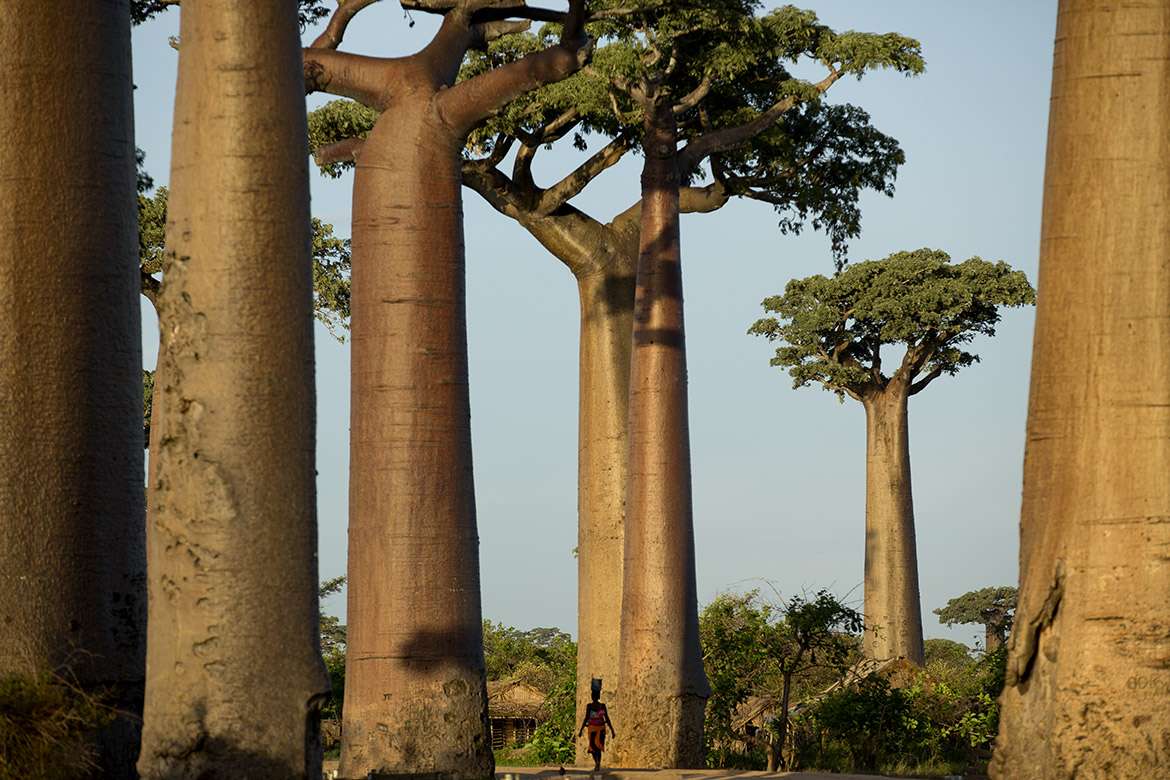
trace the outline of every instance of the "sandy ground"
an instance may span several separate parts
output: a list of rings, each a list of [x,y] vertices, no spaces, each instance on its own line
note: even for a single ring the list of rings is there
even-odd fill
[[[573,780],[589,780],[593,778],[600,780],[722,780],[726,779],[747,780],[778,778],[790,778],[794,780],[894,780],[874,775],[854,775],[800,772],[786,772],[772,773],[761,771],[717,770],[656,770],[609,768],[603,766],[600,774],[584,768],[565,768],[563,777]],[[562,777],[559,767],[523,767],[517,768],[497,767],[496,780],[555,780]]]
[[[896,780],[874,775],[854,775],[800,772],[792,773],[771,773],[759,771],[712,770],[661,770],[627,769],[603,767],[600,774],[584,768],[566,767],[562,773],[559,767],[496,767],[496,780],[557,780],[563,776],[567,780],[743,780],[768,780],[772,778],[789,778],[793,780]],[[332,777],[331,772],[337,769],[337,761],[326,760],[324,765],[325,777]]]

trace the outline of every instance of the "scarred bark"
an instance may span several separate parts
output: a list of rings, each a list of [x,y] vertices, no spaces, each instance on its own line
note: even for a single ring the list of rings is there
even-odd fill
[[[675,120],[669,101],[651,97],[647,102],[639,254],[632,347],[629,412],[629,477],[626,515],[619,674],[615,711],[620,714],[621,736],[615,740],[616,762],[636,767],[702,767],[704,763],[703,728],[704,706],[709,693],[699,646],[692,509],[679,222],[679,177]]]
[[[1170,556],[1170,479],[1170,264],[1170,127],[1170,0],[1136,3],[1061,0],[1057,23],[1041,243],[1039,295],[1031,378],[1021,522],[1020,597],[1011,638],[999,736],[991,772],[998,780],[1162,777],[1170,767]]]
[[[0,133],[0,287],[0,627],[0,674],[45,672],[67,666],[86,689],[107,687],[122,714],[99,740],[102,777],[133,778],[138,746],[137,716],[141,711],[145,634],[145,559],[143,533],[141,369],[129,8],[124,1],[49,6],[32,0],[0,0]]]
[[[866,478],[866,546],[864,584],[864,607],[866,630],[863,644],[866,657],[879,659],[906,658],[921,666],[924,656],[908,438],[908,392],[903,381],[894,378],[882,389],[873,389],[862,397],[867,423]]]
[[[417,55],[396,59],[364,58],[336,51],[306,50],[306,84],[342,95],[354,95],[383,112],[355,158],[352,248],[351,452],[347,651],[341,777],[364,778],[371,774],[435,774],[456,780],[490,777],[494,764],[487,736],[487,710],[468,396],[461,155],[470,129],[510,100],[539,85],[567,77],[585,62],[581,0],[573,0],[561,44],[455,85],[458,68],[468,48],[515,28],[481,0],[445,4],[447,14],[433,41]],[[490,11],[491,23],[480,22],[479,10]]]
[[[165,272],[158,303],[163,328],[154,408],[148,535],[150,610],[144,733],[139,769],[144,778],[320,778],[317,706],[328,689],[318,645],[314,439],[315,411],[306,134],[296,8],[290,0],[185,0],[182,9]]]

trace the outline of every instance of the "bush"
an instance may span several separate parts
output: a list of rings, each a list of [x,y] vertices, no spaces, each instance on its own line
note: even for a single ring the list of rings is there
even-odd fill
[[[547,719],[538,725],[530,745],[533,756],[538,764],[551,765],[562,765],[573,761],[575,754],[575,684],[575,676],[569,676],[570,669],[564,669],[562,673],[562,679],[549,694],[545,702],[545,707],[548,714]]]
[[[839,690],[804,711],[794,724],[797,767],[841,772],[868,771],[902,774],[956,773],[988,756],[998,729],[999,710],[996,699],[1003,685],[1004,651],[996,651],[963,668],[947,662],[933,663],[904,688],[892,688],[887,680],[874,675],[851,687]]]
[[[96,750],[92,739],[95,733],[113,720],[114,710],[102,702],[103,695],[88,693],[65,673],[44,672],[39,674],[10,674],[0,677],[0,780],[35,778],[46,780],[86,777],[95,769]]]

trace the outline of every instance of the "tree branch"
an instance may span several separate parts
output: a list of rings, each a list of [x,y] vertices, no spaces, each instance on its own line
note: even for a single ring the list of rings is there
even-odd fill
[[[405,74],[401,73],[403,60],[370,57],[327,49],[305,48],[303,52],[304,56],[303,69],[306,95],[318,91],[353,99],[367,106],[380,110],[385,109],[383,98],[389,86],[398,83]]]
[[[548,214],[554,211],[580,192],[597,176],[617,163],[631,149],[630,142],[624,137],[619,135],[565,177],[542,193],[537,208],[538,213]]]
[[[584,0],[570,0],[570,11],[566,18],[561,41],[556,45],[489,71],[445,90],[438,97],[438,106],[440,113],[457,133],[465,133],[481,121],[493,115],[509,102],[524,93],[541,86],[561,80],[579,70],[590,59],[592,47],[583,31]]]
[[[365,142],[364,139],[354,137],[345,139],[322,147],[314,154],[315,163],[320,167],[338,163],[355,162]]]
[[[161,288],[161,282],[145,271],[140,271],[140,286],[141,294],[148,299],[157,312],[158,308],[158,303],[157,298]]]
[[[781,119],[784,113],[796,105],[798,98],[792,94],[771,106],[752,121],[740,125],[712,131],[691,141],[679,153],[679,169],[685,171],[694,168],[705,158],[714,153],[739,146],[769,128]],[[842,71],[838,69],[831,69],[829,74],[814,86],[818,94],[822,94],[841,77]]]
[[[909,395],[915,395],[929,385],[933,380],[938,378],[943,372],[942,366],[938,366],[928,374],[917,381],[910,384],[908,392]]]
[[[358,12],[380,0],[339,0],[338,8],[334,12],[324,31],[313,41],[309,48],[320,49],[337,49],[342,41],[346,30],[350,22]]]
[[[704,187],[698,187],[688,186],[680,188],[680,213],[709,213],[721,208],[730,199],[731,193],[721,181],[717,180]]]
[[[709,93],[712,87],[712,82],[709,76],[705,75],[698,86],[673,106],[673,111],[676,116],[682,114],[698,105]]]

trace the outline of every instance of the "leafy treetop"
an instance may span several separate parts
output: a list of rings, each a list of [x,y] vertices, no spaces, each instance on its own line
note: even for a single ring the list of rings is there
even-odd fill
[[[827,389],[862,401],[891,387],[912,396],[942,374],[952,375],[980,359],[963,348],[979,334],[993,336],[1003,306],[1017,307],[1034,303],[1035,294],[1025,275],[1003,262],[991,262],[975,257],[954,265],[947,254],[939,250],[921,249],[894,253],[885,259],[852,264],[833,277],[818,275],[789,281],[784,294],[764,299],[763,307],[777,316],[759,319],[748,332],[781,343],[770,364],[788,369],[796,389],[817,381]],[[892,375],[883,374],[882,346],[904,346],[905,354]]]
[[[984,588],[968,592],[952,599],[944,607],[934,610],[940,621],[949,626],[957,624],[977,624],[986,626],[1002,637],[1010,630],[1018,598],[1017,587],[1001,586]]]
[[[525,211],[551,215],[641,143],[646,91],[671,99],[680,135],[679,163],[688,184],[709,179],[707,211],[735,195],[771,202],[781,215],[780,228],[796,233],[807,220],[829,233],[836,251],[859,230],[858,194],[865,187],[892,194],[894,172],[904,159],[897,142],[870,126],[868,114],[853,106],[823,106],[819,96],[839,78],[885,67],[912,76],[925,68],[918,42],[900,35],[834,31],[821,23],[813,12],[786,6],[761,15],[757,0],[632,0],[596,0],[590,4],[589,35],[599,43],[590,66],[564,80],[533,91],[508,104],[471,134],[466,152],[473,169],[502,176],[495,168],[517,147],[511,178],[503,181]],[[352,163],[353,139],[366,136],[377,118],[376,110],[340,99],[310,114],[310,143],[325,173],[336,176]],[[550,23],[537,32],[507,35],[468,55],[459,78],[468,79],[543,48],[559,27]],[[595,132],[611,140],[553,186],[539,188],[532,179],[532,161],[538,150],[570,136],[577,149],[585,150],[587,136]],[[810,62],[825,69],[822,80],[811,83],[792,74],[793,65]]]

